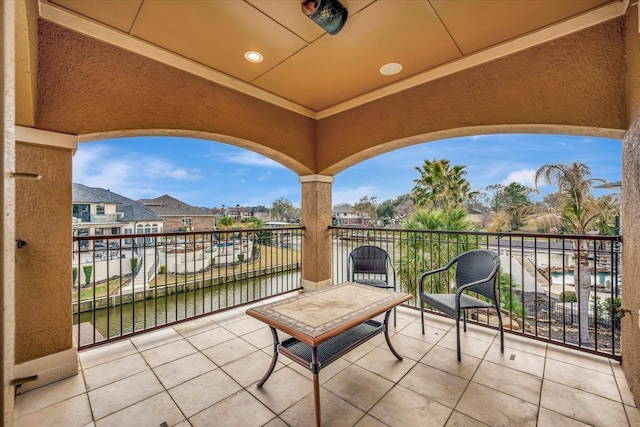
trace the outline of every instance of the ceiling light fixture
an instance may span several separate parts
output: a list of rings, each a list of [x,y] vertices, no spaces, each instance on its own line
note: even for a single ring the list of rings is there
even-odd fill
[[[244,55],[245,59],[249,61],[249,62],[258,63],[263,61],[263,55],[256,51],[247,51]]]
[[[348,10],[337,0],[302,0],[301,5],[303,13],[331,35],[334,35],[341,31],[348,17]]]
[[[380,68],[380,73],[387,76],[394,75],[400,72],[403,68],[401,64],[397,63],[387,63]]]

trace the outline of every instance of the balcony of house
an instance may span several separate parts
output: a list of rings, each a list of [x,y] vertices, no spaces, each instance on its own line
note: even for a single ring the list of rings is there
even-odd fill
[[[349,253],[361,245],[382,247],[390,256],[399,290],[415,296],[398,309],[396,322],[389,322],[390,341],[404,359],[398,361],[381,335],[373,337],[319,372],[322,425],[405,425],[428,422],[432,425],[640,425],[640,415],[620,366],[619,332],[623,289],[620,273],[621,236],[573,236],[388,229],[332,227],[332,282],[339,283],[349,279]],[[74,332],[80,351],[80,375],[17,395],[15,425],[33,425],[54,421],[64,425],[213,425],[270,425],[312,426],[315,412],[310,371],[282,356],[262,388],[255,386],[269,368],[275,346],[268,325],[245,314],[248,308],[300,293],[302,227],[288,228],[111,236],[99,236],[119,243],[102,261],[93,254],[88,263],[81,260],[86,251],[74,252]],[[501,256],[500,313],[481,309],[468,313],[468,328],[461,336],[462,361],[457,363],[455,322],[432,311],[427,312],[425,335],[421,331],[420,312],[415,298],[416,277],[458,253],[477,248],[490,249]],[[591,281],[587,306],[581,302],[571,272],[578,278],[583,268],[589,269]],[[504,353],[500,352],[496,318],[501,315],[506,332]],[[344,239],[344,235],[365,231],[366,239]]]

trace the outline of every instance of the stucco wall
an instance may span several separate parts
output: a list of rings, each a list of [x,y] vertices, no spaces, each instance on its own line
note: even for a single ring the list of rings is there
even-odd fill
[[[116,131],[126,136],[128,130],[187,130],[184,134],[206,139],[208,134],[220,142],[230,142],[268,156],[301,174],[309,174],[315,170],[315,120],[273,105],[147,58],[41,20],[39,24],[38,89],[36,128],[79,135]]]
[[[70,150],[20,143],[16,143],[16,172],[41,174],[40,180],[16,179],[16,238],[25,241],[27,245],[16,251],[15,277],[15,363],[22,363],[72,348],[71,281],[71,211],[72,195],[71,188],[72,154]]]
[[[623,243],[622,275],[623,279],[623,307],[632,311],[622,319],[622,341],[623,369],[630,387],[634,395],[636,404],[640,404],[640,327],[640,262],[640,223],[637,219],[640,202],[640,189],[637,185],[640,181],[640,34],[638,34],[638,25],[637,6],[629,15],[626,36],[627,62],[627,106],[630,128],[623,141],[622,209],[621,216]]]
[[[570,126],[585,127],[574,131],[578,134],[589,134],[591,128],[610,129],[626,129],[624,102],[624,78],[612,79],[611,76],[623,76],[625,71],[623,36],[623,21],[618,19],[518,53],[422,85],[321,120],[318,126],[318,173],[332,175],[352,165],[383,152],[431,140],[464,135],[464,128],[484,126],[486,132],[509,132],[508,126],[519,126],[519,132],[545,132],[554,129],[559,133],[565,133]],[[477,134],[479,130],[469,130],[466,134]],[[538,125],[550,125],[542,129]]]

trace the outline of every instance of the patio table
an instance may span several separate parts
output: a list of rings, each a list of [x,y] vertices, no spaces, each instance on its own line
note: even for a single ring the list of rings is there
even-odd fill
[[[311,371],[313,378],[315,421],[316,426],[321,426],[321,419],[319,389],[319,371],[348,352],[377,335],[383,333],[390,350],[398,360],[402,359],[390,342],[388,331],[388,321],[392,308],[412,298],[408,294],[387,289],[382,289],[350,282],[344,282],[320,290],[308,292],[282,300],[248,309],[247,314],[266,323],[272,332],[274,343],[274,350],[271,364],[263,378],[257,383],[257,387],[261,388],[273,371],[279,354],[283,354]],[[278,337],[277,329],[291,337],[281,342]],[[372,319],[384,313],[384,321],[380,322]]]

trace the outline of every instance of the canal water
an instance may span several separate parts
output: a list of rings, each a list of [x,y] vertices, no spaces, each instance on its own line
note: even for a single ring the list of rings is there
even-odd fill
[[[158,297],[77,314],[73,316],[73,325],[90,323],[103,338],[113,338],[152,328],[185,319],[256,300],[261,298],[293,290],[299,287],[301,274],[299,270],[265,277],[234,282],[225,285],[209,286],[205,288],[170,294]],[[86,337],[80,337],[77,342],[86,342]],[[97,336],[96,341],[101,340]]]

